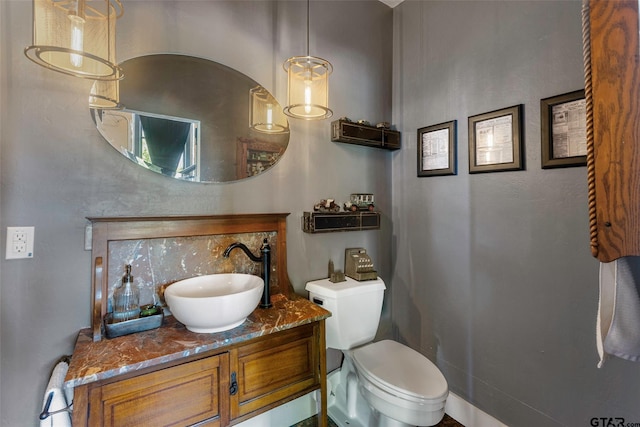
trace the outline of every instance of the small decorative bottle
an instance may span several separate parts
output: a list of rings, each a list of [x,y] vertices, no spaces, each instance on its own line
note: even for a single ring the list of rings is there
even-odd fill
[[[122,279],[122,284],[115,289],[113,295],[114,307],[113,316],[114,322],[119,322],[138,318],[140,313],[139,300],[139,289],[135,286],[133,277],[131,274],[131,265],[127,264],[126,267],[126,272]]]

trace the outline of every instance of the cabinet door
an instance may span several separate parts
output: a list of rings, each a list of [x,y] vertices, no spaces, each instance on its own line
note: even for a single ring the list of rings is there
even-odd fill
[[[587,149],[591,246],[592,254],[601,261],[608,262],[623,256],[640,255],[640,81],[638,30],[638,0],[590,0],[584,10],[585,42],[585,92],[587,104]]]
[[[319,361],[317,323],[269,335],[266,339],[231,350],[231,375],[236,374],[238,391],[231,399],[231,415],[232,419],[244,416],[253,412],[266,410],[319,388],[320,365]]]
[[[228,371],[229,355],[225,354],[214,356],[108,384],[92,389],[89,396],[90,401],[89,426],[187,426],[199,422],[208,421],[202,424],[214,426],[224,426],[228,424],[229,389],[228,384]]]

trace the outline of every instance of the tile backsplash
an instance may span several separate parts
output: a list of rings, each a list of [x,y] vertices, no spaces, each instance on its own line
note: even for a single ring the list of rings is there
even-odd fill
[[[229,258],[223,258],[222,253],[233,242],[243,242],[255,255],[260,256],[259,249],[265,237],[271,246],[271,287],[277,286],[277,232],[264,232],[164,238],[133,240],[119,240],[109,242],[109,264],[107,270],[108,295],[110,302],[115,286],[120,283],[126,264],[131,264],[135,283],[140,289],[140,305],[154,302],[154,294],[159,295],[165,286],[179,280],[196,276],[217,273],[245,273],[261,275],[261,265],[252,261],[240,250],[233,251]]]

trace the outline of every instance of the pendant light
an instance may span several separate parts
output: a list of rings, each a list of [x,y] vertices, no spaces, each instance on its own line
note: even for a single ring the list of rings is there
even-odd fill
[[[124,105],[120,104],[119,93],[119,88],[120,80],[95,80],[92,86],[89,97],[89,108],[99,109],[103,110],[122,109]]]
[[[98,80],[114,80],[122,78],[122,69],[116,64],[115,45],[115,37],[116,19],[123,15],[123,8],[120,0],[33,0],[33,45],[25,48],[25,55],[34,62],[49,69],[73,76]]]
[[[271,94],[263,86],[256,86],[250,90],[250,128],[262,133],[273,134],[280,134],[289,132],[288,123],[279,104]]]
[[[292,56],[282,65],[288,74],[288,103],[283,112],[289,116],[306,120],[325,119],[330,117],[334,114],[328,106],[328,77],[332,70],[332,66],[328,61],[318,57],[310,56],[309,51],[309,0],[307,0],[307,56]]]

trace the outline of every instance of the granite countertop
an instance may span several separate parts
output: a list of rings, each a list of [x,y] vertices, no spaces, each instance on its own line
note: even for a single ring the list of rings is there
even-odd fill
[[[245,341],[255,338],[328,318],[331,314],[326,310],[304,298],[296,296],[289,299],[280,293],[271,297],[273,307],[268,309],[257,308],[242,325],[227,331],[216,333],[195,333],[188,330],[172,316],[165,317],[163,325],[159,328],[96,342],[92,341],[92,330],[88,328],[80,331],[78,336],[65,381],[65,386],[74,387],[132,372]]]

